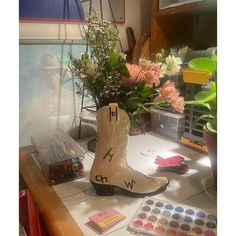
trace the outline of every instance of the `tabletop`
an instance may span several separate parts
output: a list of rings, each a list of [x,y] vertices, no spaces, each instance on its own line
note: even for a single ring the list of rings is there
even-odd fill
[[[85,158],[83,162],[85,171],[85,177],[53,186],[48,186],[39,168],[29,154],[35,150],[33,146],[20,150],[20,170],[22,175],[32,194],[46,224],[50,235],[64,235],[68,236],[79,235],[94,236],[99,234],[87,225],[90,216],[109,207],[114,208],[126,216],[124,220],[117,224],[102,235],[131,235],[131,232],[126,229],[128,225],[143,199],[141,198],[134,198],[126,196],[118,192],[111,196],[97,196],[89,180],[89,171],[93,162],[94,154],[88,151],[86,151]],[[133,168],[147,175],[154,176],[167,176],[170,182],[167,190],[153,197],[160,199],[184,204],[206,210],[216,212],[216,203],[209,199],[202,189],[201,178],[211,175],[210,161],[206,154],[190,148],[161,136],[151,133],[133,136],[129,136],[127,159],[129,165]],[[189,171],[182,175],[169,172],[157,173],[157,166],[154,162],[156,156],[159,155],[165,158],[176,154],[185,157],[185,162],[189,167]],[[79,140],[78,143],[86,150],[87,140]]]

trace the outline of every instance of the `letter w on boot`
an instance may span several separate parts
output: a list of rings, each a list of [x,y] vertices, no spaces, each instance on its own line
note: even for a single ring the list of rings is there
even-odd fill
[[[130,182],[128,182],[124,181],[125,184],[127,188],[133,189],[133,185],[135,184],[135,180],[131,179],[133,180]]]

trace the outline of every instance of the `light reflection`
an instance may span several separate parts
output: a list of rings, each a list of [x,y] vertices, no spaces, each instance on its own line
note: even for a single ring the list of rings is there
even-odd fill
[[[211,167],[210,161],[209,158],[205,157],[201,158],[196,161],[197,164],[207,167]]]
[[[178,188],[179,190],[182,184],[180,183],[182,182],[177,180],[171,179],[170,183],[168,187],[168,191],[171,192],[175,194],[177,194],[178,190]]]
[[[199,170],[195,169],[190,169],[183,175],[187,177],[188,176],[194,175],[195,174],[199,172]]]

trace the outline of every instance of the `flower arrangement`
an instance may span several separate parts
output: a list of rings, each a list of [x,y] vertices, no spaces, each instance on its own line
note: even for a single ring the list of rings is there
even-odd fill
[[[176,112],[183,112],[184,108],[184,99],[180,95],[179,91],[175,88],[175,84],[169,80],[161,84],[161,78],[165,75],[175,75],[180,69],[181,59],[170,55],[166,56],[163,49],[157,54],[154,62],[143,59],[140,59],[138,65],[126,63],[124,54],[116,51],[115,47],[118,40],[118,32],[108,21],[99,19],[94,11],[89,18],[89,23],[84,30],[86,39],[90,48],[90,53],[84,52],[80,58],[74,58],[70,54],[71,62],[69,67],[73,74],[83,81],[84,85],[98,109],[103,106],[107,105],[112,102],[118,103],[119,107],[125,110],[133,121],[139,115],[145,112],[149,112],[151,107],[171,106]]]

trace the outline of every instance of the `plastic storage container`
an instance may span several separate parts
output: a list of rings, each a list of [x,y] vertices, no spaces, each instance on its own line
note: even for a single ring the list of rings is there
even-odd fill
[[[159,8],[160,10],[168,8],[177,6],[181,5],[195,2],[203,1],[205,0],[160,0],[159,3]]]
[[[32,142],[36,147],[37,153],[35,153],[35,158],[39,165],[41,169],[49,184],[54,184],[59,183],[77,178],[80,178],[84,176],[84,171],[82,162],[84,158],[84,154],[85,152],[67,133],[62,130],[58,129],[58,130],[49,131],[31,136]]]
[[[182,136],[184,129],[185,116],[184,114],[169,112],[164,110],[158,109],[151,109],[151,127],[153,132],[169,137],[173,138],[178,139]]]

